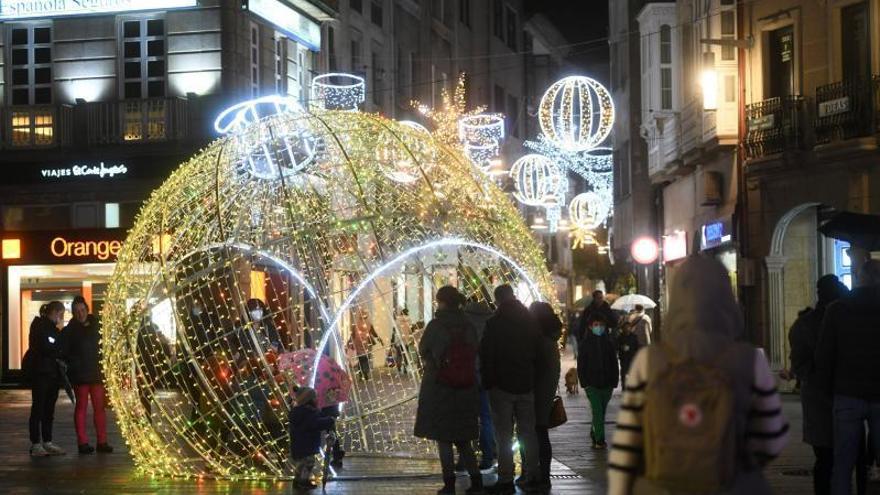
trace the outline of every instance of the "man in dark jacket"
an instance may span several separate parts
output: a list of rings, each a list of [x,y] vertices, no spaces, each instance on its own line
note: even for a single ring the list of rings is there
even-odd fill
[[[89,398],[91,398],[97,441],[97,451],[108,454],[114,450],[107,442],[105,405],[106,397],[103,381],[104,380],[101,362],[101,334],[98,322],[89,312],[88,304],[82,296],[75,296],[71,306],[73,317],[62,332],[64,344],[64,357],[69,367],[68,374],[73,385],[76,396],[74,419],[79,454],[92,454],[96,449],[89,445],[86,427],[86,420]]]
[[[497,308],[495,313],[487,322],[480,348],[480,368],[483,387],[488,391],[496,434],[498,461],[498,484],[487,489],[492,493],[516,493],[513,481],[514,467],[511,446],[515,421],[520,441],[524,448],[523,479],[529,484],[537,486],[539,469],[537,439],[535,431],[534,388],[536,366],[540,367],[538,352],[540,335],[537,324],[526,307],[515,296],[511,286],[506,284],[496,288],[494,292]]]
[[[32,402],[29,423],[29,430],[32,446],[30,452],[33,457],[65,454],[64,450],[52,442],[54,412],[60,385],[60,374],[58,360],[61,356],[62,347],[61,334],[58,329],[62,322],[64,313],[64,305],[58,301],[52,301],[46,307],[45,313],[35,318],[30,327],[27,371],[32,386]]]
[[[812,446],[816,458],[813,470],[814,491],[816,495],[829,495],[831,491],[831,480],[833,461],[833,438],[832,397],[815,382],[815,357],[821,325],[827,306],[842,297],[848,290],[833,273],[820,278],[817,283],[817,303],[814,309],[807,308],[795,321],[789,333],[792,370],[799,381],[803,415],[803,436],[806,443]]]
[[[850,493],[852,472],[857,460],[860,443],[863,439],[863,422],[868,421],[875,453],[880,451],[880,435],[875,434],[880,430],[880,369],[877,365],[880,360],[880,267],[879,260],[869,260],[861,268],[857,281],[859,286],[851,292],[851,296],[831,304],[826,310],[816,351],[816,382],[833,396],[834,444],[834,461],[832,479],[832,493]]]

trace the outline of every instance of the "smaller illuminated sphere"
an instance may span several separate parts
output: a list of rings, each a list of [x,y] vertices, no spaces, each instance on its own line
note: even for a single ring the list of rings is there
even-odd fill
[[[614,105],[610,94],[603,85],[591,78],[583,76],[569,76],[558,81],[549,87],[541,99],[539,110],[539,124],[544,134],[553,144],[566,151],[573,152],[589,150],[597,146],[610,134],[614,119]]]
[[[631,253],[633,260],[640,264],[649,264],[654,262],[657,260],[659,253],[659,248],[657,243],[654,239],[647,237],[642,237],[635,240],[631,246]]]
[[[565,177],[563,171],[549,159],[540,154],[527,154],[516,161],[511,168],[510,175],[514,182],[515,191],[514,195],[517,200],[524,204],[531,206],[547,206],[548,201],[556,196]]]
[[[361,103],[365,102],[365,82],[362,77],[345,73],[327,73],[315,77],[312,81],[310,98],[312,107],[320,109],[352,111],[357,111]]]
[[[581,229],[595,229],[604,223],[611,211],[611,198],[600,192],[594,191],[591,191],[579,194],[573,198],[569,205],[569,217],[572,224]]]

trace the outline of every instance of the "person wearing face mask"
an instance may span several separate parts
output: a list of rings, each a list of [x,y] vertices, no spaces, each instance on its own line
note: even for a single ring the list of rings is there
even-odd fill
[[[583,322],[585,326],[580,333],[577,367],[580,384],[585,389],[586,395],[591,407],[592,419],[591,434],[592,448],[596,450],[603,450],[607,448],[605,437],[605,419],[607,406],[611,398],[613,389],[619,384],[619,370],[616,352],[616,347],[609,330],[609,322],[602,312],[594,312]]]
[[[60,301],[52,301],[46,307],[45,315],[37,316],[31,324],[29,336],[28,369],[32,393],[32,402],[29,423],[29,431],[31,443],[30,455],[36,457],[65,454],[64,450],[52,442],[54,414],[61,378],[58,361],[62,352],[61,333],[59,329],[63,323],[64,307]]]

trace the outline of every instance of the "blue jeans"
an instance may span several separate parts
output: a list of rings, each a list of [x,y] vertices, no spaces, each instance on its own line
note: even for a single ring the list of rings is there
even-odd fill
[[[480,448],[482,453],[481,466],[486,467],[492,464],[496,458],[495,447],[495,432],[493,424],[488,392],[484,390],[480,390],[480,400],[481,404],[480,415],[480,433],[479,440]]]
[[[852,488],[852,473],[859,457],[860,446],[864,441],[864,424],[867,420],[869,431],[869,440],[872,444],[875,452],[880,451],[880,405],[880,401],[870,401],[842,395],[835,395],[833,408],[834,434],[834,456],[832,472],[832,493],[836,495],[850,495]]]

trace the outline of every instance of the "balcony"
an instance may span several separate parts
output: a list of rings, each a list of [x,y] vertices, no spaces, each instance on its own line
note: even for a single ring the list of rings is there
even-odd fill
[[[880,121],[880,75],[873,78],[838,82],[818,87],[816,91],[815,126],[816,144],[823,144],[873,135],[878,132]]]
[[[803,149],[804,143],[804,130],[803,126],[806,119],[803,96],[796,95],[783,98],[777,97],[746,105],[746,134],[743,142],[745,150],[746,159],[752,160],[784,152]]]
[[[654,182],[666,180],[668,176],[675,174],[680,165],[682,136],[681,117],[678,113],[670,113],[660,116],[655,116],[655,124],[645,129],[647,133],[648,151],[648,170],[649,176]]]
[[[71,141],[71,133],[73,121],[73,107],[66,105],[34,105],[32,106],[18,106],[0,107],[0,116],[2,116],[2,140],[0,146],[7,148],[44,148],[68,145]]]
[[[169,97],[106,102],[83,103],[86,122],[86,139],[89,144],[114,144],[126,142],[151,142],[184,139],[188,134],[188,101],[184,98]]]

